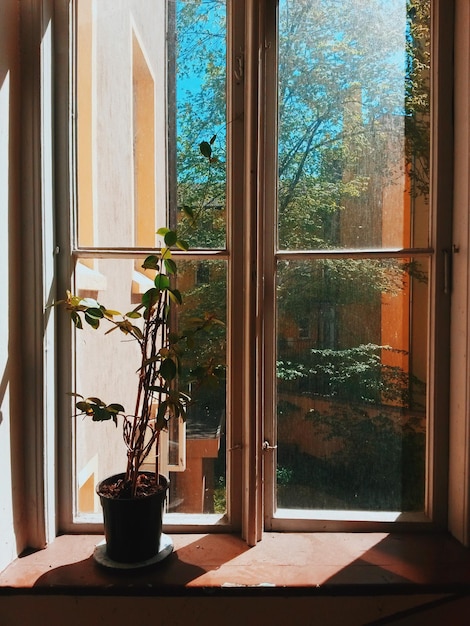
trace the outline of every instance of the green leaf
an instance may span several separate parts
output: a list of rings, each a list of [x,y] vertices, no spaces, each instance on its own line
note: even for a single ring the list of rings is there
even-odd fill
[[[117,311],[113,310],[109,310],[102,307],[102,310],[105,316],[110,318],[121,315],[121,313]]]
[[[164,261],[165,267],[167,271],[168,274],[176,274],[177,272],[177,266],[174,260],[172,259],[165,259]]]
[[[98,405],[104,406],[105,404],[102,400],[96,397],[90,397],[86,399],[89,403],[90,402],[94,403]]]
[[[134,325],[132,325],[132,333],[137,339],[141,340],[143,339],[143,335],[141,329],[138,327]]]
[[[176,242],[176,246],[180,249],[184,251],[188,251],[189,249],[189,244],[187,241],[178,239]]]
[[[167,358],[163,360],[163,361],[160,367],[159,374],[166,380],[164,381],[169,381],[173,380],[176,376],[177,372],[177,368],[175,363],[172,358]]]
[[[86,312],[85,311],[85,315],[98,319],[103,319],[104,315],[103,311],[99,308],[88,308]]]
[[[93,407],[93,415],[92,420],[95,421],[106,421],[112,419],[113,415],[104,408],[100,407]]]
[[[76,328],[81,329],[83,328],[82,321],[80,315],[75,311],[71,311],[71,318]]]
[[[211,139],[210,141],[210,145],[213,145],[217,137],[217,134],[214,134]]]
[[[84,401],[80,401],[75,404],[77,409],[86,413],[88,413],[88,412],[91,408],[88,402]]]
[[[132,324],[127,320],[123,320],[125,321],[118,322],[116,323],[116,327],[112,329],[106,333],[104,334],[107,334],[116,328],[117,328],[126,335],[130,333],[132,330]]]
[[[90,316],[86,310],[84,314],[85,320],[92,328],[96,329],[98,328],[100,323],[98,318],[91,315]]]
[[[177,240],[177,235],[175,231],[169,230],[167,230],[169,231],[165,234],[164,239],[166,246],[170,247],[174,245],[176,245],[175,244]]]
[[[164,261],[169,259],[172,257],[172,253],[170,248],[166,247],[161,249],[161,253],[162,261]]]
[[[182,304],[182,296],[179,290],[175,289],[170,289],[169,292],[170,298],[176,303],[180,305]]]
[[[157,430],[163,430],[167,428],[167,422],[166,415],[168,408],[168,402],[163,400],[159,405],[157,412],[156,419],[156,426]]]
[[[151,309],[156,302],[157,302],[159,294],[158,290],[156,288],[152,288],[143,294],[142,298],[142,302],[144,305],[146,310],[147,310]]]
[[[139,312],[134,310],[125,314],[125,317],[131,319],[138,319],[142,317],[140,313]]]
[[[159,273],[161,274],[157,274],[154,280],[154,283],[157,289],[161,291],[164,291],[168,289],[170,285],[170,279],[164,274]]]
[[[199,148],[202,155],[207,158],[210,158],[212,154],[212,149],[210,143],[206,141],[204,141],[200,143]]]
[[[144,269],[151,269],[158,270],[159,268],[159,258],[155,255],[149,255],[144,261],[142,265],[143,270]]]
[[[125,411],[124,407],[120,404],[116,403],[112,403],[114,404],[111,404],[106,407],[108,411],[116,413],[123,412]]]
[[[156,231],[158,235],[163,236],[165,236],[170,230],[170,229],[165,227],[161,227]]]

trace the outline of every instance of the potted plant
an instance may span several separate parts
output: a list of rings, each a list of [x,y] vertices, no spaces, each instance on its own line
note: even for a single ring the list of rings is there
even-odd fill
[[[184,329],[174,328],[175,316],[170,314],[173,306],[182,307],[183,295],[174,286],[177,266],[172,249],[188,250],[188,244],[179,237],[176,230],[161,227],[156,233],[163,238],[164,246],[145,259],[142,267],[154,274],[153,286],[144,293],[139,304],[130,311],[122,314],[90,298],[82,298],[67,291],[67,298],[59,302],[68,312],[76,328],[81,330],[86,323],[96,331],[106,325],[106,333],[117,330],[136,341],[140,348],[140,363],[132,365],[132,374],[136,375],[136,399],[133,414],[128,414],[122,405],[116,402],[108,403],[98,397],[87,397],[74,393],[79,414],[97,421],[112,420],[116,425],[122,420],[122,432],[127,452],[125,471],[104,480],[98,485],[97,490],[103,508],[107,557],[118,563],[139,563],[151,560],[158,554],[162,525],[162,513],[169,480],[159,473],[159,448],[161,431],[167,428],[169,419],[179,418],[186,419],[186,411],[192,399],[186,387],[179,380],[185,353],[189,348],[193,348],[196,336],[204,333],[211,325],[223,323],[210,314],[192,318]],[[208,382],[217,384],[224,375],[224,368],[216,364],[213,359],[208,363],[198,363],[192,370],[192,390]],[[145,472],[140,468],[152,450],[156,450],[155,472]]]

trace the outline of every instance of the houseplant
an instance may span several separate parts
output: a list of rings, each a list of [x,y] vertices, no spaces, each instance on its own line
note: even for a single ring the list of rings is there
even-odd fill
[[[123,314],[91,298],[82,298],[68,291],[65,299],[55,303],[64,306],[77,330],[87,325],[96,330],[105,328],[106,334],[117,331],[136,341],[140,349],[140,361],[132,366],[131,375],[136,375],[136,401],[131,415],[119,402],[107,402],[96,396],[86,397],[74,392],[78,414],[95,421],[112,420],[117,426],[122,420],[122,431],[127,453],[125,471],[102,481],[97,488],[103,508],[107,556],[118,563],[131,563],[147,561],[158,553],[163,505],[169,481],[159,472],[159,449],[161,432],[166,429],[170,419],[179,418],[186,419],[187,408],[191,402],[187,381],[181,381],[182,366],[188,351],[193,350],[197,338],[215,324],[224,324],[213,315],[206,313],[198,317],[190,317],[183,329],[178,328],[173,308],[183,306],[183,296],[175,286],[177,266],[173,249],[187,251],[190,247],[179,235],[176,229],[160,228],[157,232],[163,239],[162,247],[146,258],[142,266],[145,272],[153,276],[153,286],[143,294],[139,303],[131,310]],[[218,384],[225,370],[211,359],[207,362],[191,364],[191,387],[193,391],[203,384]],[[156,451],[155,472],[142,472],[142,465],[152,450]],[[211,159],[209,143],[203,142],[199,148],[204,157]],[[194,221],[195,215],[187,211],[187,218]],[[144,526],[145,521],[149,522],[147,531]],[[150,511],[141,511],[147,505]]]

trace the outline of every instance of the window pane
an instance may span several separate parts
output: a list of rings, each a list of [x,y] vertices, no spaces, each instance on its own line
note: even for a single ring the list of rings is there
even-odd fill
[[[297,508],[382,511],[422,511],[424,506],[425,441],[426,432],[427,302],[427,262],[422,259],[389,259],[326,259],[279,262],[277,281],[277,328],[278,344],[277,367],[278,453],[277,478],[277,505],[281,508]]]
[[[194,388],[191,371],[196,363],[225,363],[225,325],[216,325],[206,332],[185,355],[183,376],[193,397],[185,426],[170,429],[167,439],[167,448],[162,450],[161,468],[170,478],[168,511],[190,513],[225,513],[225,388],[223,384]],[[100,331],[85,326],[75,332],[76,348],[76,392],[89,397],[97,396],[107,403],[118,403],[124,406],[128,415],[133,413],[137,388],[137,372],[140,361],[139,344],[117,330],[106,336],[104,328],[113,325],[102,319]],[[89,418],[79,417],[75,421],[75,451],[78,501],[77,508],[78,515],[101,510],[94,491],[98,481],[108,476],[125,470],[126,452],[122,439],[121,422],[117,427],[111,422],[91,423]],[[108,308],[124,313],[133,309],[143,293],[153,284],[150,276],[140,268],[143,259],[92,259],[93,270],[79,262],[76,273],[76,294],[82,297],[92,297]],[[225,323],[226,317],[226,263],[222,261],[178,261],[179,272],[176,287],[182,291],[184,300],[184,316],[174,312],[177,318],[172,328],[181,330],[187,327],[189,318],[202,318],[208,309]],[[146,469],[153,470],[155,459],[149,456]],[[198,272],[207,278],[204,282],[197,282]]]
[[[429,3],[415,0],[344,0],[280,0],[279,84],[278,235],[280,249],[326,249],[427,247],[428,243],[429,139]]]
[[[195,220],[189,219],[180,227],[192,248],[214,249],[226,247],[226,171],[225,167],[226,153],[226,0],[212,0],[206,3],[195,0],[179,0],[175,3],[176,41],[176,174],[178,208]],[[206,157],[201,159],[201,150]]]
[[[79,246],[120,247],[150,247],[156,245],[155,232],[158,227],[167,223],[167,193],[165,147],[167,143],[166,108],[166,34],[165,3],[145,0],[115,2],[108,0],[80,0],[77,5],[76,126],[77,156],[77,239]]]
[[[130,255],[135,248],[154,248],[163,242],[155,233],[161,226],[177,227],[180,239],[186,239],[192,250],[226,248],[225,171],[226,2],[130,0],[81,0],[77,1],[76,100],[75,132],[76,140],[76,251],[75,294],[96,299],[115,311],[129,312],[152,284],[150,275],[141,269],[141,258],[113,258],[110,249],[90,259],[81,248],[124,248]],[[202,357],[225,364],[225,327],[221,325],[212,329],[204,349],[196,343],[183,376],[193,398],[186,423],[173,423],[166,437],[161,469],[170,476],[169,511],[183,513],[223,513],[225,509],[225,386],[195,388],[189,369]],[[122,404],[130,415],[134,410],[140,352],[137,343],[116,331],[110,337],[87,328],[76,332],[75,392]],[[76,421],[74,445],[78,514],[100,511],[94,490],[97,481],[113,473],[125,471],[126,453],[120,431],[111,423],[90,424],[81,418]],[[226,261],[207,260],[201,254],[196,262],[178,258],[178,287],[185,296],[184,318],[174,313],[178,329],[190,318],[203,317],[208,311],[224,322],[226,317]],[[146,469],[154,468],[149,456]]]
[[[183,212],[192,217],[181,228],[192,248],[225,247],[225,173],[226,109],[225,100],[226,68],[226,2],[201,3],[189,0],[168,3],[170,31],[166,32],[166,3],[143,0],[117,3],[107,0],[81,0],[77,4],[77,197],[78,201],[77,238],[79,247],[151,247],[156,244],[155,231],[169,220],[173,228]],[[204,142],[206,146],[204,159],[199,146]]]

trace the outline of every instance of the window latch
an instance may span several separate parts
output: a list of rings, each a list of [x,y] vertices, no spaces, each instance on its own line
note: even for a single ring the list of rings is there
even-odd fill
[[[233,72],[237,83],[241,83],[243,81],[244,75],[244,57],[243,52],[235,57],[235,67]]]
[[[268,440],[265,440],[262,445],[262,450],[265,451],[277,449],[278,446],[276,445],[272,446]]]

